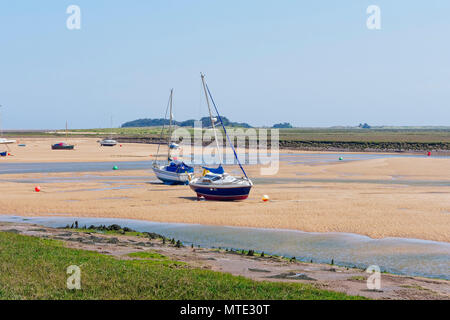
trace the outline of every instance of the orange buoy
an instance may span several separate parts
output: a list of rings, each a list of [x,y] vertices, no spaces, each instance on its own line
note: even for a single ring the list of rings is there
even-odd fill
[[[268,195],[263,195],[262,200],[264,202],[270,201],[268,200],[270,199]]]
[[[41,190],[40,186],[36,186],[35,189],[36,192],[40,192]]]

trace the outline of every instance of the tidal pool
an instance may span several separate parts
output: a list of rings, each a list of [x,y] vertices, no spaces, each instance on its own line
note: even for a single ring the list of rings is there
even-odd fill
[[[119,224],[139,231],[155,232],[164,236],[181,240],[186,245],[195,244],[204,247],[248,249],[289,257],[294,257],[298,260],[309,262],[330,263],[333,258],[335,264],[343,266],[365,268],[371,265],[378,265],[382,271],[405,275],[438,278],[450,280],[450,243],[411,239],[394,238],[376,239],[354,234],[338,233],[311,233],[292,230],[265,229],[168,223],[161,223],[137,220],[102,218],[46,217],[34,217],[0,216],[0,221],[11,222],[32,223],[52,227],[63,227],[76,221],[82,226]]]
[[[152,161],[119,161],[117,162],[68,162],[34,163],[2,163],[0,166],[0,174],[12,174],[35,173],[49,173],[72,172],[85,172],[108,171],[112,170],[113,166],[117,165],[119,169],[128,170],[142,170],[151,169]]]
[[[153,161],[109,161],[107,162],[62,162],[40,163],[4,163],[0,164],[0,174],[46,173],[71,172],[84,172],[107,171],[111,171],[113,166],[117,165],[120,170],[151,170]],[[337,153],[333,154],[325,153],[297,153],[293,154],[285,153],[279,153],[279,160],[291,164],[320,164],[334,162],[340,162],[339,157],[343,156],[344,161],[357,161],[374,159],[393,158],[426,158],[426,155],[396,154],[392,154],[356,153]],[[242,163],[247,164],[249,159],[241,157]],[[450,159],[450,156],[434,156],[440,158]],[[157,161],[161,164],[165,164],[165,161]]]

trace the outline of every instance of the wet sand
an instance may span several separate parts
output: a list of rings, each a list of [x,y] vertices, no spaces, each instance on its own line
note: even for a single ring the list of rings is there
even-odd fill
[[[96,142],[102,138],[93,138],[71,137],[67,138],[63,137],[57,138],[36,138],[10,138],[16,140],[17,144],[8,145],[12,156],[0,159],[0,164],[6,162],[62,162],[66,161],[75,162],[108,161],[129,161],[152,160],[151,155],[156,152],[156,145],[136,144],[124,144],[120,147],[121,143],[114,147],[102,147]],[[75,145],[74,150],[51,150],[51,145],[60,142],[64,142]],[[25,147],[19,147],[18,144],[25,144]],[[0,150],[6,149],[4,146],[0,146]]]
[[[424,158],[395,158],[342,162],[304,164],[292,164],[288,161],[281,161],[279,173],[275,176],[261,176],[260,166],[246,166],[248,173],[256,182],[248,200],[240,202],[215,202],[197,201],[194,193],[186,186],[166,186],[158,183],[151,170],[139,170],[81,173],[44,173],[0,175],[0,214],[25,216],[62,214],[80,217],[104,217],[137,219],[164,222],[175,222],[267,228],[292,229],[310,232],[342,232],[366,235],[374,238],[395,237],[423,239],[450,242],[450,159]],[[14,156],[0,160],[0,167],[2,162],[40,162],[83,161],[116,161],[151,160],[156,152],[156,145],[126,144],[122,147],[102,148],[95,143],[96,139],[83,138],[77,139],[77,151],[50,151],[50,143],[59,139],[33,139],[19,140],[28,146],[23,148],[13,145],[11,149]],[[260,200],[263,194],[269,194],[271,201],[265,203]],[[37,183],[42,188],[40,193],[33,192]],[[238,168],[230,167],[226,170],[232,172]],[[292,157],[300,153],[291,151]]]

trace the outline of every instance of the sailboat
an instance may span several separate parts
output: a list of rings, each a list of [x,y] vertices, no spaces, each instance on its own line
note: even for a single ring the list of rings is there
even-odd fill
[[[104,139],[100,141],[99,142],[101,146],[108,146],[112,147],[117,145],[117,141],[112,139],[112,135],[113,133],[111,131],[110,137]],[[113,126],[112,119],[112,115],[111,118],[111,129]]]
[[[177,144],[171,142],[171,137],[173,116],[172,111],[173,103],[173,89],[171,89],[168,105],[166,111],[165,120],[167,117],[167,112],[170,108],[170,114],[169,129],[167,143],[168,148],[167,161],[167,165],[158,165],[157,162],[160,146],[161,144],[158,145],[157,155],[153,164],[153,170],[157,178],[166,184],[171,185],[176,185],[178,184],[187,185],[193,176],[194,172],[194,168],[184,163],[183,161],[172,159],[171,154],[171,150],[176,149]],[[162,140],[163,132],[164,134],[165,125],[164,123],[161,132],[160,140]]]
[[[221,162],[217,168],[213,168],[203,167],[204,173],[202,177],[192,179],[189,184],[190,188],[196,193],[198,199],[203,198],[207,200],[243,200],[247,198],[253,185],[252,181],[250,180],[240,162],[232,142],[231,142],[216,105],[208,87],[205,81],[205,76],[201,73],[201,78],[208,108],[212,129],[214,130],[217,152]],[[231,147],[233,149],[234,155],[244,175],[245,176],[240,178],[232,176],[225,172],[222,163],[222,158],[219,147],[215,124],[216,119],[212,113],[210,103],[210,98],[219,120]]]
[[[12,140],[4,138],[2,138],[3,134],[3,130],[1,128],[1,121],[0,123],[0,145],[5,145],[5,146],[9,151],[8,144],[12,144],[16,142],[16,140]],[[2,156],[3,157],[8,155],[8,151],[3,151],[5,152],[0,152],[0,156]],[[3,106],[1,105],[0,105],[1,108]],[[1,117],[0,119],[1,120]]]
[[[52,150],[72,150],[74,149],[74,145],[69,144],[64,142],[58,142],[60,143],[53,144],[51,147]],[[68,136],[68,124],[66,120],[66,130],[65,128],[66,140]]]
[[[3,145],[12,144],[16,142],[16,140],[12,140],[4,138],[0,138],[0,144],[5,144]]]

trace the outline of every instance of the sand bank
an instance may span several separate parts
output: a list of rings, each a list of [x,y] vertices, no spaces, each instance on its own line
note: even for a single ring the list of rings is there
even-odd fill
[[[361,234],[376,238],[391,237],[415,238],[450,242],[450,159],[422,158],[394,158],[359,161],[306,164],[292,164],[286,161],[280,162],[280,170],[276,176],[261,176],[260,166],[247,166],[248,173],[256,182],[248,200],[241,202],[199,202],[188,186],[166,186],[158,183],[150,169],[142,170],[78,173],[9,174],[0,176],[0,214],[35,215],[65,214],[82,217],[105,217],[139,219],[163,222],[173,222],[270,228],[291,229],[313,232],[344,232]],[[0,160],[9,162],[22,161],[75,161],[150,160],[157,147],[153,145],[133,144],[112,148],[102,148],[95,144],[95,139],[79,139],[81,145],[77,151],[51,151],[49,141],[43,142],[30,139],[19,142],[28,144],[23,149],[13,145],[14,156]],[[264,204],[260,198],[267,193],[272,200]],[[41,185],[42,193],[33,192],[36,184]],[[234,173],[238,169],[230,166],[227,171]]]

